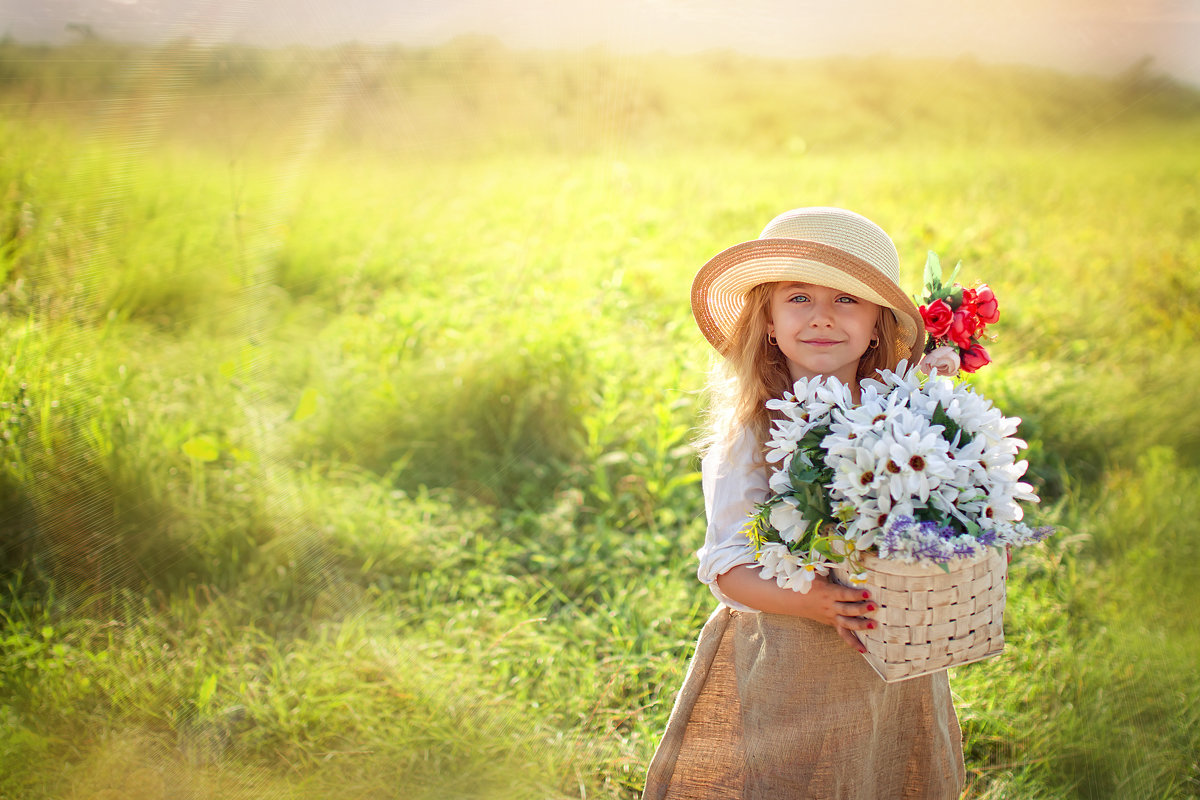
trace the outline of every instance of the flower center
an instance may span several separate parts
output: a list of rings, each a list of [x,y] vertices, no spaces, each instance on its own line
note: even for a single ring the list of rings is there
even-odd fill
[[[874,473],[868,470],[861,475],[860,480],[860,484],[865,486],[870,484],[874,481],[875,477]]]
[[[901,472],[900,466],[893,460],[889,460],[886,465],[887,471],[893,474],[897,474]]]
[[[915,471],[922,471],[926,468],[926,463],[923,457],[919,455],[913,455],[908,462],[909,466]]]

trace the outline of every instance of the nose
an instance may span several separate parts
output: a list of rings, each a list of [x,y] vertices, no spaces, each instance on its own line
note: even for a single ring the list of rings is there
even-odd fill
[[[812,314],[810,318],[810,326],[815,327],[828,327],[833,324],[832,303],[824,300],[818,300],[812,304]]]

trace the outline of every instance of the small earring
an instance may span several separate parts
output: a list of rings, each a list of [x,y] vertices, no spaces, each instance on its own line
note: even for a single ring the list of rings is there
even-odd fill
[[[773,346],[778,346],[777,340],[773,332],[769,332],[767,338],[769,344]]]
[[[869,352],[877,348],[879,344],[879,340],[877,337],[871,339],[868,347],[865,352]]]

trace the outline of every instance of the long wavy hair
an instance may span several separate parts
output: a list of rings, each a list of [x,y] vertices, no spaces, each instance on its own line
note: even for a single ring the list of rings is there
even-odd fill
[[[771,298],[777,283],[762,283],[748,290],[746,301],[721,354],[722,358],[714,365],[709,381],[708,432],[700,442],[702,450],[730,439],[744,427],[760,442],[766,442],[772,417],[765,405],[767,400],[781,397],[792,385],[787,359],[777,345],[771,344],[768,339]],[[891,310],[881,305],[876,328],[878,344],[869,348],[860,359],[857,371],[858,380],[873,377],[882,369],[894,369],[900,360],[899,329]]]

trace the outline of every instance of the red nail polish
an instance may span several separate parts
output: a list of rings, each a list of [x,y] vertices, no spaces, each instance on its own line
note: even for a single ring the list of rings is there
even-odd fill
[[[875,609],[875,605],[873,604],[869,604],[865,607],[867,611],[874,611]]]
[[[876,627],[875,622],[871,621],[872,622],[868,622],[867,627],[869,629],[873,629]]]
[[[870,595],[868,591],[863,591],[862,595],[863,599],[869,599]]]
[[[860,648],[859,650],[860,654],[864,654],[867,652],[865,648]]]

